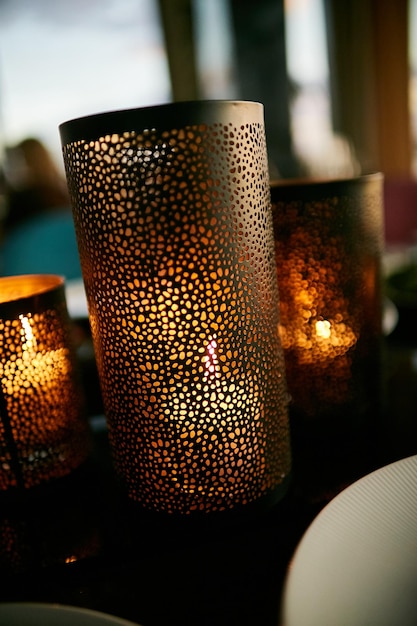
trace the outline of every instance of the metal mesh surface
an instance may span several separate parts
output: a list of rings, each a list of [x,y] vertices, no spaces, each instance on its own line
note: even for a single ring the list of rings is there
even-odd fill
[[[290,460],[286,390],[282,352],[278,332],[278,298],[262,106],[254,103],[184,104],[104,115],[66,123],[61,129],[64,159],[73,205],[75,224],[115,465],[126,482],[130,496],[152,510],[183,513],[219,511],[254,502],[265,495],[273,495],[290,473]]]

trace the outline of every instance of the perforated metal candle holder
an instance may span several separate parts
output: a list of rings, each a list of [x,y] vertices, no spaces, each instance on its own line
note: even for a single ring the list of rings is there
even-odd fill
[[[285,356],[288,386],[291,397],[290,406],[294,451],[301,439],[303,463],[308,459],[309,470],[326,455],[338,461],[351,456],[352,464],[357,462],[358,447],[366,441],[377,441],[382,408],[382,353],[381,309],[382,303],[381,259],[383,243],[382,175],[377,173],[346,180],[308,180],[278,181],[271,184],[271,192],[276,248],[276,263],[280,296],[280,329]]]
[[[67,122],[60,127],[67,178],[71,196],[94,343],[115,466],[126,485],[129,496],[146,509],[170,514],[213,513],[279,500],[285,490],[291,467],[283,354],[278,334],[278,298],[262,104],[215,101],[184,103],[101,114]]]
[[[87,457],[90,450],[90,439],[84,412],[84,401],[78,378],[65,296],[64,281],[61,277],[49,275],[30,275],[0,278],[0,490],[34,487],[55,478],[63,477],[79,466]]]

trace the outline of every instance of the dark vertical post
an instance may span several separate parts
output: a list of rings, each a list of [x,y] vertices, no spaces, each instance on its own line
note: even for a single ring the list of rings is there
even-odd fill
[[[294,153],[290,128],[290,87],[288,79],[285,40],[285,20],[283,0],[230,0],[235,33],[237,77],[239,96],[244,99],[260,101],[264,104],[269,166],[272,177],[295,177],[300,174],[300,166]]]
[[[192,6],[192,0],[158,0],[159,9],[163,28],[171,81],[172,95],[173,101],[198,99],[199,95],[195,53]]]

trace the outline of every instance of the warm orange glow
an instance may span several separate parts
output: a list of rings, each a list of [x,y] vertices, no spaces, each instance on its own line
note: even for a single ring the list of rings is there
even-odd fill
[[[318,338],[320,337],[325,339],[329,339],[331,335],[331,325],[329,321],[327,320],[320,320],[315,323],[316,334]]]
[[[382,176],[376,175],[343,180],[307,180],[278,182],[271,185],[271,195],[275,240],[275,253],[280,299],[280,313],[279,330],[285,355],[287,382],[294,414],[310,419],[333,415],[337,419],[341,409],[363,410],[365,400],[375,393],[374,399],[379,403],[376,394],[380,363],[380,254],[383,237],[382,218]]]
[[[311,253],[303,255],[302,250],[313,251],[315,238],[310,232],[295,229],[291,236],[288,256],[279,260],[281,274],[280,285],[280,301],[281,323],[279,329],[284,351],[293,350],[294,357],[300,364],[331,363],[348,352],[356,343],[358,338],[354,328],[354,318],[349,309],[349,304],[338,279],[339,266],[336,249],[332,258],[326,263],[316,259]]]
[[[347,324],[333,320],[326,320],[320,319],[315,321],[311,320],[306,324],[304,319],[298,326],[288,328],[281,324],[279,330],[284,349],[289,350],[296,350],[298,362],[306,364],[316,362],[326,361],[330,362],[338,357],[342,356],[350,350],[357,342],[357,338],[352,329]]]
[[[74,376],[74,361],[71,353],[69,320],[66,312],[63,280],[59,277],[35,275],[0,278],[0,291],[4,300],[0,302],[0,385],[4,404],[0,420],[0,435],[2,451],[0,458],[0,489],[18,486],[29,487],[50,479],[66,475],[86,458],[89,448],[88,426],[83,419],[83,398]]]
[[[208,376],[211,374],[217,376],[218,374],[218,360],[216,351],[217,347],[216,334],[209,341],[207,349],[208,354],[205,358],[205,366],[206,368],[205,375]]]
[[[14,395],[35,393],[38,388],[42,386],[44,393],[46,389],[52,390],[58,385],[63,382],[70,368],[67,351],[63,348],[53,351],[49,351],[45,353],[31,353],[25,352],[17,359],[8,361],[0,372],[4,389],[6,394]]]
[[[2,284],[0,294],[0,304],[19,300],[19,299],[43,294],[55,288],[64,284],[64,279],[58,276],[45,274],[41,275],[37,275],[10,276],[2,277]]]
[[[33,319],[20,314],[19,319],[21,323],[21,355],[17,349],[15,357],[6,362],[2,369],[0,363],[0,376],[6,394],[15,395],[26,393],[35,393],[38,388],[42,387],[44,392],[48,388],[52,393],[55,386],[63,383],[70,370],[70,365],[67,348],[60,348],[56,350],[42,351],[37,349],[37,341],[32,327]]]
[[[215,334],[209,337],[202,360],[204,371],[203,382],[195,384],[195,391],[179,386],[170,399],[170,409],[179,407],[178,414],[184,417],[178,421],[178,443],[182,452],[175,458],[169,457],[170,465],[164,470],[164,474],[170,473],[173,482],[178,490],[191,494],[197,493],[215,498],[227,490],[233,499],[233,487],[239,474],[239,482],[241,487],[243,474],[248,484],[254,475],[262,476],[266,468],[265,451],[265,434],[262,429],[261,416],[261,405],[257,388],[248,380],[235,381],[223,372],[218,353],[218,340]],[[187,424],[184,420],[191,416],[200,402],[209,418],[208,423],[194,422]],[[210,469],[212,465],[219,473],[219,481],[215,482],[210,479]],[[164,446],[161,440],[153,453],[158,454]],[[201,462],[204,458],[203,470],[199,476]]]
[[[37,446],[41,443],[43,433],[47,440],[51,432],[60,427],[59,423],[56,423],[56,414],[52,409],[57,403],[58,396],[64,393],[65,387],[68,383],[68,378],[71,374],[71,367],[68,348],[62,347],[53,350],[38,350],[36,335],[32,317],[20,315],[19,319],[21,324],[20,334],[21,338],[21,347],[17,346],[12,358],[2,364],[0,361],[0,382],[6,396],[10,396],[12,402],[21,404],[22,408],[25,412],[33,412],[33,420],[41,419],[43,427],[38,429]],[[43,411],[41,415],[37,415],[37,406],[41,396],[43,405],[51,407],[50,411]],[[15,436],[24,442],[27,436],[24,430],[16,428]]]
[[[34,346],[35,343],[32,328],[28,317],[21,315],[19,317],[20,321],[21,319],[22,328],[21,332],[22,336],[22,348],[24,351],[31,350]]]
[[[73,195],[73,209],[105,409],[116,470],[125,479],[128,495],[148,509],[170,513],[217,512],[256,501],[283,486],[291,464],[288,421],[288,397],[285,382],[283,353],[276,334],[278,293],[273,262],[273,234],[271,229],[264,125],[260,117],[251,115],[252,104],[245,103],[245,111],[211,104],[195,107],[182,102],[178,118],[174,112],[178,105],[155,109],[155,121],[151,110],[133,112],[134,124],[125,116],[108,132],[97,126],[88,140],[70,132],[63,141],[64,158]],[[114,125],[113,113],[107,120]]]

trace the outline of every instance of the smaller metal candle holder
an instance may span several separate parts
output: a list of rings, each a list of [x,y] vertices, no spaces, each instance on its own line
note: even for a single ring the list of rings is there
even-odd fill
[[[358,465],[360,454],[369,455],[364,442],[376,442],[378,423],[381,413],[381,258],[383,242],[382,174],[373,174],[347,180],[295,181],[278,181],[271,184],[271,192],[276,248],[276,264],[280,296],[280,328],[285,357],[288,389],[291,395],[290,409],[294,458],[307,466],[307,475],[327,457],[335,465]]]
[[[68,122],[60,126],[66,172],[71,196],[94,343],[115,465],[125,484],[129,496],[147,510],[179,515],[217,513],[264,506],[279,500],[286,491],[291,465],[284,360],[278,333],[278,295],[264,125],[261,103],[212,101],[183,103],[101,114]]]
[[[88,455],[90,447],[88,428],[83,412],[83,397],[78,384],[71,338],[70,322],[67,311],[63,278],[52,275],[25,275],[0,278],[0,491],[12,488],[28,488],[68,474],[82,463]]]

